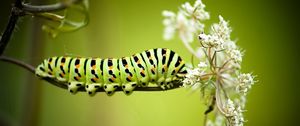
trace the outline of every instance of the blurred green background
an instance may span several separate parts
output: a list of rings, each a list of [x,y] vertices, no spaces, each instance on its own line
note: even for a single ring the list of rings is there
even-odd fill
[[[27,71],[11,64],[0,62],[0,82],[1,86],[0,99],[0,125],[50,126],[57,125],[71,125],[75,126],[86,125],[121,126],[180,126],[184,125],[191,126],[198,126],[202,125],[204,109],[206,109],[199,97],[199,92],[190,95],[185,89],[179,89],[163,92],[134,92],[131,96],[126,96],[122,93],[117,93],[111,98],[102,93],[98,93],[95,97],[90,97],[84,93],[73,95],[46,82],[40,80]],[[238,39],[238,45],[246,50],[242,66],[244,72],[253,72],[259,81],[252,89],[248,96],[247,111],[244,115],[248,121],[246,126],[287,125],[297,125],[299,112],[298,96],[299,86],[299,25],[299,10],[298,4],[292,1],[268,0],[253,0],[249,1],[229,0],[203,0],[211,16],[211,20],[205,23],[209,24],[218,21],[218,15],[222,15],[226,20],[230,20],[230,24],[233,29],[232,38]],[[178,38],[166,43],[162,38],[163,29],[161,11],[166,9],[175,11],[186,0],[90,0],[90,22],[88,26],[78,31],[61,34],[54,40],[44,32],[41,32],[41,20],[27,16],[20,20],[9,44],[4,54],[35,65],[39,64],[43,59],[52,56],[68,54],[76,56],[90,56],[106,58],[127,56],[150,48],[165,47],[172,49],[182,55],[184,59],[189,60],[190,55]],[[0,29],[3,30],[8,18],[12,1],[1,1]],[[30,3],[52,3],[48,1],[36,0]]]

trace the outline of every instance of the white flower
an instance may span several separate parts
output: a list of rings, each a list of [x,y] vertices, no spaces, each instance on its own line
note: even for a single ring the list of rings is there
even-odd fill
[[[253,83],[254,85],[254,81],[253,76],[249,73],[242,73],[244,74],[240,74],[238,77],[238,78],[240,82],[240,83],[244,83],[252,85]]]
[[[209,13],[204,10],[205,6],[201,1],[202,0],[197,0],[194,5],[195,6],[191,6],[191,4],[187,2],[183,4],[181,9],[176,14],[173,12],[167,11],[163,11],[162,15],[166,18],[162,21],[165,27],[164,32],[164,36],[163,36],[165,40],[169,40],[173,38],[176,31],[178,31],[180,39],[185,43],[189,43],[193,42],[194,38],[194,35],[197,34],[204,29],[204,25],[200,21],[209,19]]]
[[[170,11],[164,10],[162,13],[163,16],[168,17],[175,17],[176,16],[174,12]]]
[[[236,49],[237,47],[234,41],[230,40],[230,35],[232,30],[231,29],[228,24],[229,23],[225,21],[222,16],[219,16],[219,23],[215,24],[214,23],[211,27],[210,33],[208,34],[203,33],[203,32],[198,36],[199,40],[204,47],[208,47],[213,48],[217,50],[229,50]]]
[[[224,105],[223,110],[224,108],[225,115],[228,120],[230,125],[235,126],[242,126],[244,122],[243,111],[240,106],[235,106],[235,105],[229,98],[226,103]]]
[[[198,65],[198,66],[201,70],[202,67],[202,69],[206,69],[208,67],[207,63],[203,62],[200,62]]]
[[[192,5],[188,2],[184,3],[182,6],[182,8],[187,16],[194,18],[194,20],[206,20],[210,18],[209,13],[204,10],[205,9],[205,5],[203,4],[201,0],[197,0],[194,4],[194,6],[190,6]]]
[[[163,36],[165,40],[169,40],[173,38],[176,30],[175,24],[176,26],[176,14],[170,11],[166,11],[166,10],[162,12],[162,15],[166,18],[163,21],[163,23],[165,27],[164,32],[164,36]]]
[[[219,39],[219,37],[215,35],[213,35],[207,34],[209,35],[202,33],[200,35],[199,33],[199,37],[198,35],[200,41],[203,45],[205,47],[215,47],[216,49],[220,49],[223,43],[223,41]]]
[[[173,38],[174,37],[175,29],[174,27],[166,27],[164,31],[164,36],[163,36],[165,40],[169,40]]]
[[[233,101],[229,99],[228,99],[224,105],[223,108],[226,115],[224,116],[230,116],[234,115],[234,110],[235,110]]]
[[[241,73],[238,77],[238,84],[236,88],[238,92],[243,93],[245,95],[251,88],[254,83],[254,77],[249,73],[243,73],[242,75]]]
[[[230,35],[232,31],[228,24],[220,14],[219,16],[219,23],[217,24],[213,24],[211,29],[213,34],[215,34],[223,40],[223,41],[230,40]]]
[[[195,90],[199,89],[202,83],[201,77],[206,73],[205,71],[208,67],[208,65],[204,62],[200,62],[196,68],[192,69],[187,69],[187,75],[186,75],[184,80],[183,81],[183,86],[186,87],[190,87],[193,89],[191,90]]]
[[[233,61],[238,63],[242,62],[242,53],[239,51],[241,50],[235,49],[231,50],[228,51],[229,58],[233,60]]]
[[[235,41],[227,40],[229,41],[224,42],[223,47],[224,49],[229,50],[237,49],[237,46]]]
[[[192,42],[194,39],[194,34],[196,30],[195,27],[191,27],[193,26],[192,21],[187,19],[181,11],[179,11],[177,15],[177,21],[176,28],[177,28],[179,32],[179,36],[183,42],[188,43]]]
[[[243,108],[244,110],[246,103],[247,100],[245,95],[240,95],[239,98],[235,98],[234,102],[236,103],[234,104],[238,104],[241,108],[242,110]]]
[[[182,11],[179,11],[176,16],[176,14],[170,11],[163,11],[162,15],[166,18],[163,21],[163,23],[165,27],[164,32],[164,36],[163,36],[165,40],[169,40],[173,38],[176,31],[178,31],[180,39],[184,42],[187,43],[192,42],[194,39],[194,34],[197,28],[201,26],[195,26],[194,22],[188,19],[187,18],[183,13]]]
[[[194,11],[194,6],[193,8],[189,2],[187,2],[182,5],[182,9],[185,10],[185,11],[187,15],[192,15]]]
[[[201,79],[201,75],[203,74],[201,70],[198,68],[194,68],[196,69],[187,69],[187,73],[186,77],[183,81],[184,88],[185,87],[192,85],[192,86],[198,84],[200,84]]]

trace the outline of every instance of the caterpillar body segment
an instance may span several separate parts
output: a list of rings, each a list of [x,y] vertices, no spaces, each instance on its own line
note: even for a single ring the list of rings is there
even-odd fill
[[[69,92],[75,94],[79,88],[84,87],[89,95],[93,96],[99,88],[103,88],[108,95],[113,95],[116,89],[121,88],[124,92],[127,95],[131,94],[136,87],[146,87],[154,85],[163,89],[168,89],[174,86],[173,85],[172,82],[174,82],[184,78],[185,74],[187,73],[184,62],[178,54],[171,50],[164,48],[159,48],[155,49],[152,49],[141,52],[128,57],[116,58],[109,58],[105,59],[97,58],[90,58],[68,57],[60,56],[62,57],[52,57],[45,60],[36,68],[36,75],[43,78],[50,78],[58,82],[64,83],[68,83],[68,88]]]
[[[88,94],[90,95],[94,95],[97,89],[103,87],[104,82],[103,77],[103,68],[104,67],[100,68],[101,64],[103,64],[104,60],[99,58],[94,58],[96,59],[89,58],[91,59],[88,59],[86,67],[86,79],[85,88]]]
[[[134,89],[137,85],[138,84],[137,81],[138,81],[137,76],[135,73],[135,69],[131,62],[131,58],[129,57],[124,57],[120,59],[119,58],[119,63],[120,71],[122,71],[124,72],[120,72],[120,77],[122,81],[122,88],[125,94],[130,94]]]
[[[118,61],[120,59],[104,59],[103,71],[107,71],[105,72],[103,72],[104,88],[104,89],[108,95],[112,95],[114,92],[114,90],[121,86],[120,73]]]
[[[76,93],[78,88],[82,87],[82,85],[83,87],[86,81],[85,68],[86,67],[84,67],[87,61],[87,58],[77,58],[73,59],[70,63],[70,69],[68,83],[69,81],[68,85],[69,83],[68,90],[72,93]],[[57,67],[56,68],[57,70]]]

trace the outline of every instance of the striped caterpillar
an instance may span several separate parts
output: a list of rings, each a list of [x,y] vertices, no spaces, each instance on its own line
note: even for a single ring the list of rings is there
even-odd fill
[[[131,94],[135,87],[148,87],[150,83],[165,90],[173,87],[173,82],[181,80],[185,75],[187,73],[186,69],[185,64],[181,57],[175,52],[165,48],[158,48],[144,51],[140,53],[137,53],[129,57],[100,59],[101,58],[84,58],[74,57],[76,58],[60,56],[62,57],[53,57],[46,59],[37,67],[35,72],[38,77],[45,78],[51,78],[51,79],[61,83],[68,83],[68,91],[75,94],[80,87],[85,87],[85,89],[89,95],[93,96],[98,88],[103,88],[106,94],[110,96],[114,94],[115,90],[120,87],[124,92],[127,95]]]

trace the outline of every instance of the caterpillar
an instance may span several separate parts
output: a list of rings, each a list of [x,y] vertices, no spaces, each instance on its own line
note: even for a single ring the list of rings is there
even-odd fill
[[[46,59],[36,68],[35,72],[38,77],[45,78],[50,78],[58,82],[64,83],[68,83],[68,91],[74,95],[80,87],[84,87],[88,94],[91,96],[95,95],[97,89],[103,88],[106,94],[110,96],[114,94],[115,90],[120,87],[126,95],[130,95],[133,91],[135,87],[148,87],[150,83],[165,90],[173,87],[173,82],[183,79],[187,72],[185,64],[181,57],[178,54],[171,50],[166,48],[158,48],[154,49],[150,49],[133,55],[128,57],[116,58],[108,58],[104,59],[98,58],[86,58],[62,56],[58,57],[53,57]]]

